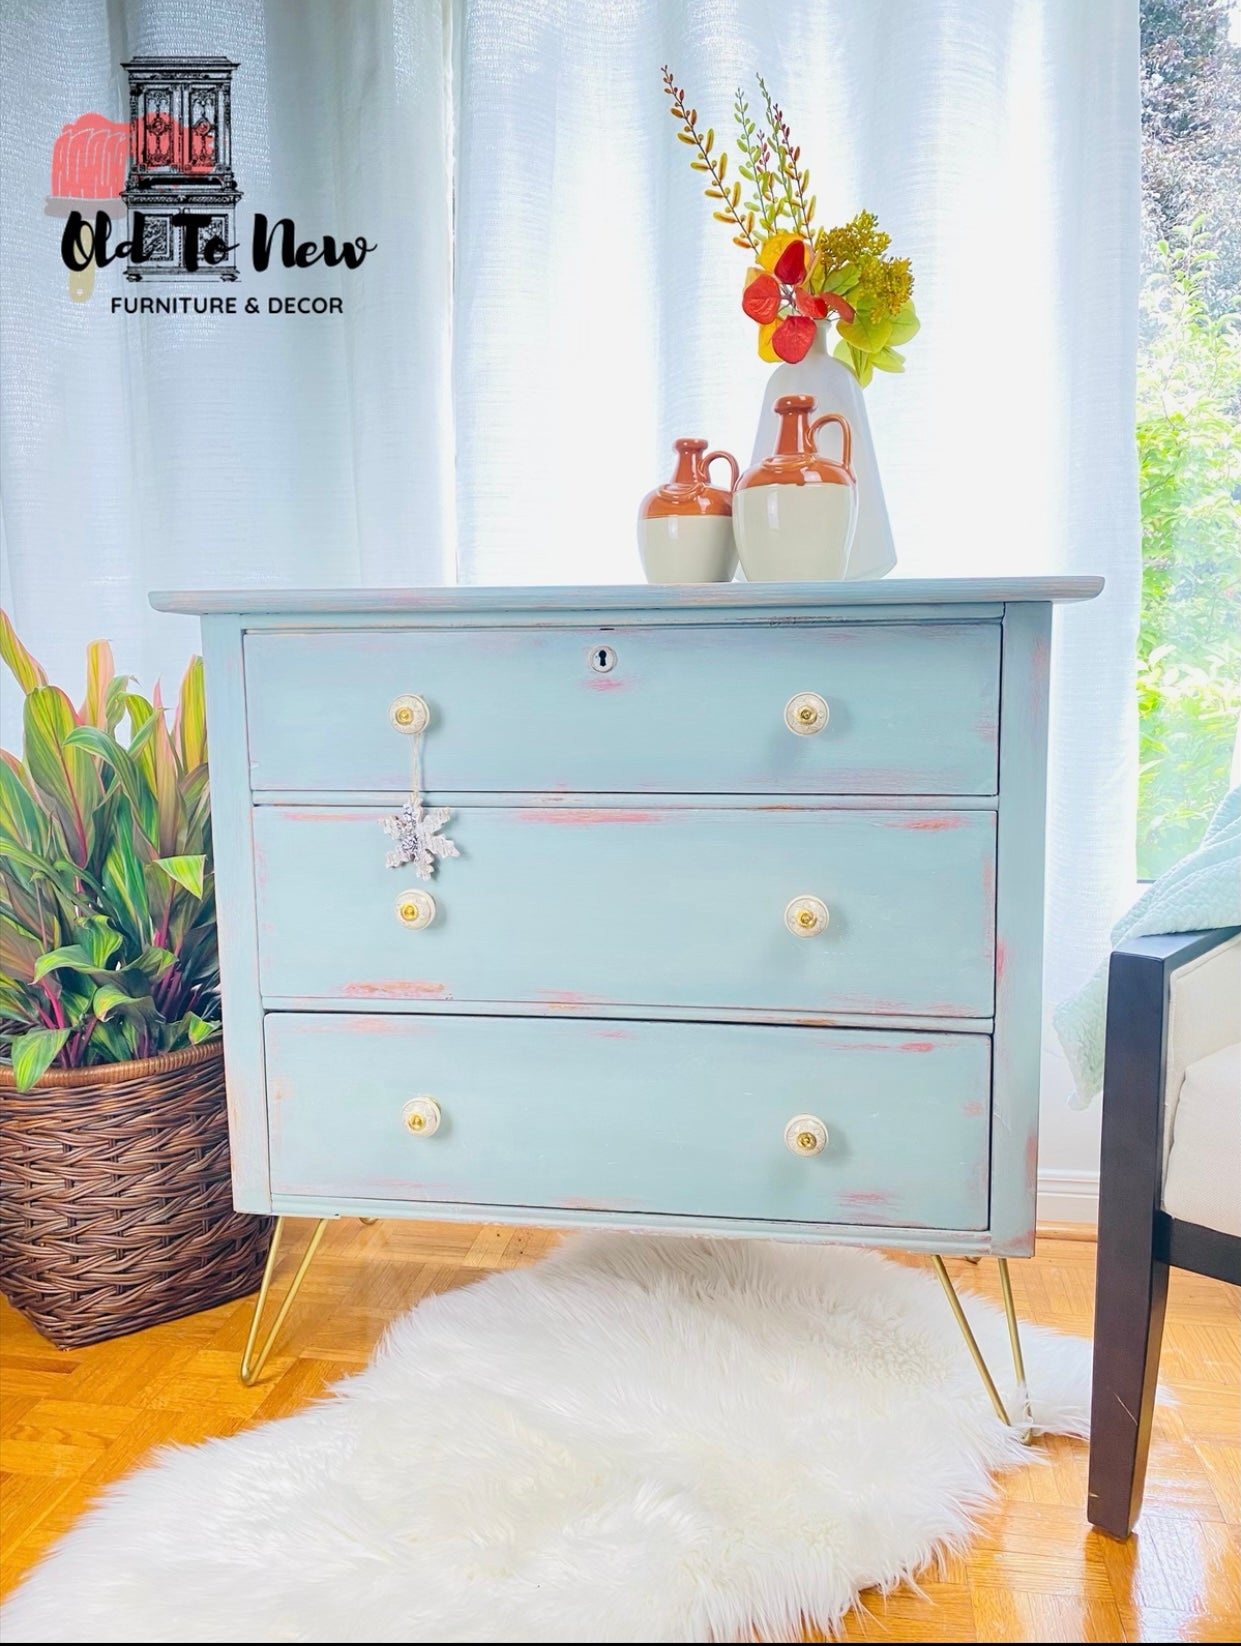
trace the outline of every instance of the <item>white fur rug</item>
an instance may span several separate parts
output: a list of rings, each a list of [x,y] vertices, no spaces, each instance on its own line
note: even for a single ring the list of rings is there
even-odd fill
[[[832,1625],[866,1586],[892,1587],[965,1538],[994,1473],[1032,1458],[994,1416],[934,1276],[857,1250],[596,1234],[569,1241],[536,1268],[506,1273],[422,1303],[393,1327],[369,1369],[299,1415],[192,1449],[170,1451],[111,1491],[55,1549],[0,1614],[5,1642],[653,1642],[797,1638],[799,1617]],[[1085,1433],[1090,1346],[1032,1327],[1023,1336],[1038,1425],[1047,1432]],[[968,1309],[993,1369],[1009,1364],[1003,1316],[977,1300]]]

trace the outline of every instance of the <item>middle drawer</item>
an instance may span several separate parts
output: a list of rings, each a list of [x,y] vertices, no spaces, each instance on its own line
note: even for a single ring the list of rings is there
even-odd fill
[[[267,999],[446,1000],[564,1006],[619,1005],[987,1018],[993,1013],[995,815],[985,811],[849,810],[809,806],[747,809],[463,808],[444,827],[462,855],[441,863],[430,889],[438,909],[425,929],[403,925],[397,907],[400,892],[420,886],[411,868],[387,869],[381,809],[259,807],[253,812],[261,985]],[[810,935],[796,935],[798,899],[820,899],[829,919]]]

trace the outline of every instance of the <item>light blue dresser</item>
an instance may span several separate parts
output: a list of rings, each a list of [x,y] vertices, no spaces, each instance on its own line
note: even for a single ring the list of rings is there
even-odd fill
[[[240,1208],[311,1217],[350,1215],[697,1230],[1001,1255],[1030,1253],[1035,1220],[1046,718],[1052,602],[1096,595],[1096,578],[851,584],[161,594],[156,607],[203,617],[234,1179]],[[412,779],[408,703],[429,714],[418,744],[425,802],[453,811],[442,832],[459,848],[424,882],[387,863],[382,821],[405,801]]]

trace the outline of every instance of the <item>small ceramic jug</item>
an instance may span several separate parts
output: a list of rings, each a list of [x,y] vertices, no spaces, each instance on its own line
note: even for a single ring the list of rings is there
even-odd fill
[[[741,476],[734,493],[734,528],[742,566],[749,581],[809,581],[841,579],[845,576],[857,517],[856,482],[851,466],[852,433],[847,419],[835,412],[810,420],[816,403],[810,395],[785,395],[776,401],[773,409],[780,421],[774,454]],[[842,435],[842,459],[837,463],[817,453],[815,433],[828,423],[838,424]]]
[[[707,452],[704,439],[676,439],[677,463],[671,480],[648,494],[640,506],[638,522],[639,547],[647,581],[654,584],[729,582],[733,578],[738,563],[732,524],[732,491],[739,475],[736,459],[726,451]],[[718,458],[730,465],[731,478],[728,490],[710,485],[709,467]]]

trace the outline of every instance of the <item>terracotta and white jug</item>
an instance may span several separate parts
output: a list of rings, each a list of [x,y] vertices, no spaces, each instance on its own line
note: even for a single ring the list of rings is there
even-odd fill
[[[750,464],[758,464],[774,447],[780,422],[774,411],[775,401],[790,394],[812,394],[820,412],[837,411],[849,421],[852,440],[851,466],[857,482],[857,521],[846,574],[849,579],[877,579],[889,573],[896,564],[896,554],[863,390],[853,372],[829,352],[829,325],[820,323],[810,350],[799,363],[783,363],[774,369],[767,385]]]
[[[732,517],[732,492],[738,477],[738,461],[726,451],[706,452],[707,440],[682,437],[674,442],[678,457],[672,480],[648,493],[640,506],[638,522],[639,545],[645,575],[651,584],[729,582],[738,567]],[[710,485],[709,468],[717,458],[729,463],[731,479],[728,489]]]
[[[815,402],[810,395],[784,395],[774,403],[779,426],[774,453],[745,472],[738,481],[733,500],[735,538],[745,576],[750,581],[813,581],[843,579],[847,574],[849,555],[857,520],[857,485],[851,465],[852,434],[848,421],[835,411],[812,420]],[[828,423],[840,426],[843,453],[839,462],[818,453],[815,436]]]

